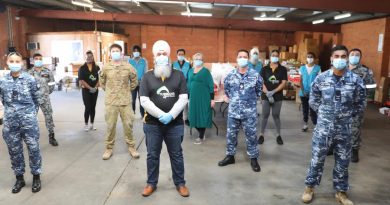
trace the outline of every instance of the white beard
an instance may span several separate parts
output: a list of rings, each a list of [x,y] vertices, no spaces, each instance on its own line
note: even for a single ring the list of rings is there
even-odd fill
[[[155,77],[159,78],[163,77],[165,78],[169,78],[172,72],[172,68],[168,65],[164,65],[166,66],[155,66],[154,71],[154,73]]]

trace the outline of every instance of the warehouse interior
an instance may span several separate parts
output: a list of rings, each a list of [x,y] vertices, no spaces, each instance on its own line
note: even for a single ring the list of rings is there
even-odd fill
[[[351,163],[349,167],[350,190],[348,194],[355,204],[374,205],[390,204],[390,173],[390,89],[390,4],[382,0],[362,1],[346,0],[310,1],[296,0],[288,1],[266,0],[198,0],[190,1],[170,0],[166,1],[152,0],[0,0],[0,7],[0,76],[7,67],[7,54],[17,50],[23,57],[27,69],[31,67],[32,57],[36,52],[42,54],[45,66],[55,72],[56,89],[50,96],[58,147],[51,146],[48,142],[48,134],[42,112],[38,113],[42,162],[42,190],[38,193],[30,193],[32,175],[25,174],[27,186],[18,194],[11,194],[11,188],[15,180],[5,142],[0,139],[0,204],[191,204],[302,204],[301,195],[305,186],[304,182],[310,162],[314,126],[310,126],[308,132],[301,132],[302,114],[295,70],[305,63],[308,52],[314,52],[317,58],[316,62],[323,72],[331,67],[330,55],[333,46],[343,44],[349,49],[358,48],[362,51],[362,64],[371,69],[377,86],[374,92],[368,96],[362,131],[362,144],[359,163]],[[146,198],[141,195],[147,177],[145,136],[143,130],[143,120],[139,112],[139,100],[137,104],[133,130],[140,159],[134,159],[128,153],[123,136],[122,124],[118,122],[114,154],[110,160],[102,160],[106,130],[104,92],[100,89],[96,109],[96,131],[84,132],[83,115],[84,107],[77,77],[78,70],[85,61],[85,52],[93,51],[96,63],[102,68],[110,59],[109,48],[114,42],[123,46],[123,56],[126,61],[131,58],[133,45],[139,45],[142,49],[142,55],[148,62],[151,71],[154,61],[152,46],[158,40],[166,40],[171,48],[170,60],[176,60],[176,50],[182,48],[186,50],[186,59],[191,60],[194,53],[201,52],[206,67],[215,69],[227,64],[236,66],[237,50],[258,47],[260,60],[266,65],[269,61],[271,50],[279,50],[281,63],[290,70],[289,81],[283,92],[284,98],[281,114],[282,127],[281,134],[286,143],[281,147],[275,143],[275,124],[269,119],[264,144],[259,145],[261,173],[251,171],[246,149],[244,133],[240,131],[235,164],[227,167],[219,167],[217,162],[225,156],[227,123],[227,104],[222,101],[223,90],[219,88],[213,118],[215,126],[206,130],[206,141],[201,145],[194,145],[197,131],[186,126],[182,143],[187,184],[192,196],[184,198],[176,193],[172,180],[169,158],[165,146],[161,154],[160,181],[156,193]],[[312,203],[320,205],[339,204],[334,198],[332,178],[334,156],[327,156],[323,178]],[[27,152],[25,148],[26,172],[29,173]],[[257,107],[260,116],[262,104],[259,100]]]

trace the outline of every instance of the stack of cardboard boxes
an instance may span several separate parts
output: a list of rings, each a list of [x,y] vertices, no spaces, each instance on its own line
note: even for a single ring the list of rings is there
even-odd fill
[[[317,59],[319,55],[319,47],[318,43],[316,39],[308,38],[306,38],[303,40],[304,41],[299,43],[298,52],[298,61],[302,62],[300,63],[304,63],[306,62],[307,54],[308,52],[312,52],[316,55]]]

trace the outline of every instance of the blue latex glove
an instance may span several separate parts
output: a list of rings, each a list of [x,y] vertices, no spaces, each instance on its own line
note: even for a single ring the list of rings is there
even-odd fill
[[[269,98],[273,96],[275,92],[276,91],[268,91],[266,94],[267,97]]]
[[[271,96],[267,98],[269,99],[268,100],[270,104],[273,104],[275,102],[273,97]]]
[[[173,116],[171,114],[167,113],[163,114],[159,116],[159,121],[164,124],[165,124],[165,125],[170,123],[173,119]]]

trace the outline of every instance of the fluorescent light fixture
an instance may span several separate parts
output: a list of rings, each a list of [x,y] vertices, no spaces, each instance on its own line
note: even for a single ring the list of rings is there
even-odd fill
[[[91,11],[103,13],[105,11],[103,9],[95,8],[91,8]]]
[[[93,6],[94,5],[81,1],[72,0],[72,2],[71,2],[73,5],[77,5],[78,6],[92,8]]]
[[[186,3],[182,1],[171,1],[155,0],[133,0],[134,2],[138,2],[151,3],[155,3],[170,4],[179,4],[183,5]]]
[[[335,21],[336,20],[344,18],[347,18],[351,16],[351,13],[345,13],[338,15],[334,16]]]
[[[210,3],[202,3],[192,2],[188,2],[189,5],[194,8],[205,9],[212,9],[213,7],[214,6]]]
[[[229,4],[217,3],[212,4],[215,6],[226,7],[234,7],[238,5],[234,4]]]
[[[198,16],[207,17],[211,17],[212,15],[212,13],[202,13],[188,12],[182,12],[181,15],[186,16]]]
[[[265,11],[274,12],[278,11],[278,8],[274,7],[255,7],[255,11]]]
[[[318,19],[320,20],[316,20],[312,21],[312,24],[317,24],[324,23],[324,19]]]
[[[263,21],[283,21],[286,19],[284,18],[278,17],[280,18],[274,17],[254,17],[254,20]]]
[[[312,15],[316,15],[322,13],[322,11],[313,11]]]
[[[267,13],[263,12],[260,17],[264,18],[268,16],[265,14]]]

